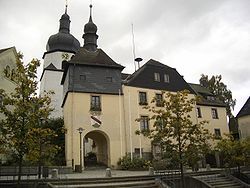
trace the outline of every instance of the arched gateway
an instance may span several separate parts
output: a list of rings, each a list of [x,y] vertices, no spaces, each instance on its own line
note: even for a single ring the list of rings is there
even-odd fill
[[[84,157],[85,155],[84,165],[85,167],[91,165],[96,162],[100,165],[110,166],[110,141],[108,135],[102,131],[98,130],[94,130],[87,133],[84,138],[85,142],[84,143]]]

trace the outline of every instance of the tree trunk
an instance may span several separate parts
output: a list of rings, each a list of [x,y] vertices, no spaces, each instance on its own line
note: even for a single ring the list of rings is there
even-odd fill
[[[182,158],[182,154],[180,151],[179,155],[180,163],[181,177],[181,187],[184,188],[185,188],[184,181],[184,177],[183,164]]]
[[[20,187],[21,180],[22,170],[22,166],[23,156],[19,156],[19,157],[18,161],[19,159],[18,164],[18,176],[17,187]]]

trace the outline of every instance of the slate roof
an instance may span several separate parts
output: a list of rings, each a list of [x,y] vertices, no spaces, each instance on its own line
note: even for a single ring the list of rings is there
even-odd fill
[[[250,115],[250,96],[248,99],[241,109],[238,113],[236,117],[238,118],[241,117],[245,116]]]
[[[1,53],[8,50],[12,48],[11,46],[10,48],[0,49],[0,53]]]
[[[189,90],[191,93],[196,94],[193,90],[189,85],[183,78],[176,70],[176,69],[172,68],[157,61],[152,59],[151,59],[146,63],[139,69],[131,75],[125,80],[125,85],[136,87],[152,89],[170,91],[172,91],[177,92],[175,91]],[[159,73],[160,75],[160,82],[155,81],[154,78],[154,73]],[[164,81],[164,74],[167,74],[169,77],[169,83],[165,82]]]
[[[129,76],[132,74],[122,73],[121,72],[121,76],[122,80],[126,80],[128,77]]]
[[[49,70],[59,70],[51,63],[44,69]]]
[[[201,97],[201,101],[197,102],[197,104],[202,105],[215,106],[224,107],[226,106],[223,102],[218,99],[206,88],[198,84],[189,83],[189,84],[193,89],[197,95]]]
[[[69,62],[69,63],[73,63],[81,65],[98,66],[111,67],[113,68],[124,69],[124,67],[122,65],[118,64],[109,57],[102,49],[98,49],[95,51],[89,51],[82,47],[81,47],[79,51],[75,54]]]
[[[46,70],[53,71],[63,72],[63,70],[62,69],[58,69],[53,65],[55,64],[51,63],[46,67],[44,68],[42,74],[40,78],[40,82],[41,81]]]

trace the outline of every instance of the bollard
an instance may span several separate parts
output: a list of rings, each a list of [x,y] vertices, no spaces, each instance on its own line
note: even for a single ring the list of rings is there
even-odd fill
[[[51,178],[55,179],[58,178],[58,170],[56,169],[52,169],[51,174]]]
[[[210,164],[207,164],[206,167],[206,171],[211,171],[211,167]]]
[[[108,168],[107,167],[105,177],[112,177],[111,170],[112,169]]]
[[[153,167],[149,167],[149,175],[154,175],[154,171]]]

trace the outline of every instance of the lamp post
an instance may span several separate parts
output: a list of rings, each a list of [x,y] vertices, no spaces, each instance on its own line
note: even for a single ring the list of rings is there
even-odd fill
[[[84,129],[80,127],[80,128],[77,129],[80,135],[80,172],[82,172],[82,133]]]
[[[38,177],[40,180],[41,176],[41,172],[42,168],[41,169],[42,165],[42,142],[43,144],[42,139],[41,137],[37,138],[39,139],[39,154],[38,169]],[[45,119],[44,118],[40,118],[40,129],[42,129],[45,122]]]

